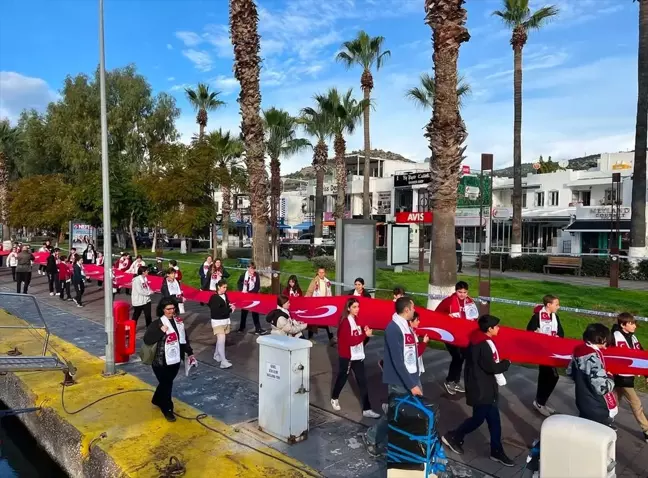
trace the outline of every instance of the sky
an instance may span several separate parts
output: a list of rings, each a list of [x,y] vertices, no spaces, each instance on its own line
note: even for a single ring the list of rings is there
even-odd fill
[[[300,109],[313,104],[313,96],[332,87],[345,91],[350,87],[360,99],[360,69],[347,70],[334,59],[343,41],[354,39],[359,30],[385,37],[384,47],[392,53],[380,71],[374,73],[374,104],[370,123],[373,148],[392,151],[419,162],[430,155],[423,129],[431,115],[405,97],[406,89],[417,85],[420,73],[432,73],[431,30],[424,22],[424,0],[259,0],[262,68],[261,83],[263,108],[274,106],[298,115]],[[596,153],[623,151],[633,149],[637,94],[638,3],[622,0],[554,0],[561,14],[542,30],[530,32],[523,58],[524,71],[522,153],[524,162],[532,162],[542,155],[561,160]],[[227,106],[209,114],[208,130],[221,128],[239,132],[238,83],[233,76],[233,51],[228,35],[228,0],[105,0],[106,68],[111,69],[134,63],[156,91],[174,95],[182,113],[176,124],[185,142],[198,131],[195,114],[185,97],[184,89],[203,81],[220,92]],[[57,100],[66,75],[93,74],[98,64],[98,0],[3,0],[0,6],[0,116],[15,121],[24,107],[43,111],[49,102]],[[469,39],[460,49],[459,70],[473,90],[464,103],[462,114],[468,127],[467,163],[477,169],[481,152],[494,154],[496,169],[512,164],[513,103],[513,56],[508,29],[491,13],[502,6],[502,0],[467,0]],[[310,163],[313,154],[308,152],[283,160],[282,173],[293,172]],[[362,127],[346,141],[348,150],[363,148]],[[531,0],[534,10],[547,2]]]

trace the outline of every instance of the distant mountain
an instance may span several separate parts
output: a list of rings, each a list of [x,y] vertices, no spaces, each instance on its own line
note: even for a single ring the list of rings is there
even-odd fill
[[[569,166],[565,169],[578,170],[586,170],[597,166],[597,160],[600,159],[600,154],[596,154],[570,159],[568,160]],[[505,168],[496,170],[492,174],[497,177],[513,177],[513,166]],[[521,165],[522,169],[522,177],[525,177],[527,174],[536,172],[533,168],[533,163],[524,163]]]

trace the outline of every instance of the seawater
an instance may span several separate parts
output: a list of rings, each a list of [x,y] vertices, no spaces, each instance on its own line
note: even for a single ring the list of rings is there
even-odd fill
[[[0,419],[0,478],[66,478],[68,477],[40,446],[17,416],[5,416]],[[7,410],[6,406],[0,401],[0,410]]]

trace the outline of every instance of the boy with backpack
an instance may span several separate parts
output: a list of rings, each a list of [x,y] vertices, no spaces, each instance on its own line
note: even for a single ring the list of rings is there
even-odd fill
[[[615,385],[614,392],[618,403],[623,397],[627,400],[636,419],[643,433],[644,440],[648,443],[648,421],[643,409],[642,403],[635,390],[635,376],[623,374],[613,376]],[[612,328],[614,346],[639,350],[644,350],[635,335],[637,325],[636,320],[632,314],[625,312],[617,316],[617,323]]]

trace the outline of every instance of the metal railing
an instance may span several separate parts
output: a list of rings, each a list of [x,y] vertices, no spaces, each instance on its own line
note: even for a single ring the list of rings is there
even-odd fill
[[[30,294],[24,294],[0,292],[0,298],[5,297],[13,297],[25,300],[31,300],[39,318],[43,325],[41,326],[34,326],[33,324],[19,325],[0,325],[0,329],[11,329],[34,330],[45,330],[43,349],[42,355],[45,356],[48,349],[50,336],[50,332],[42,314],[39,304],[35,297]],[[0,309],[6,310],[6,300],[0,300]],[[21,309],[22,310],[26,309],[25,308],[24,304]],[[19,318],[16,314],[11,314]],[[40,333],[39,336],[43,337]]]

